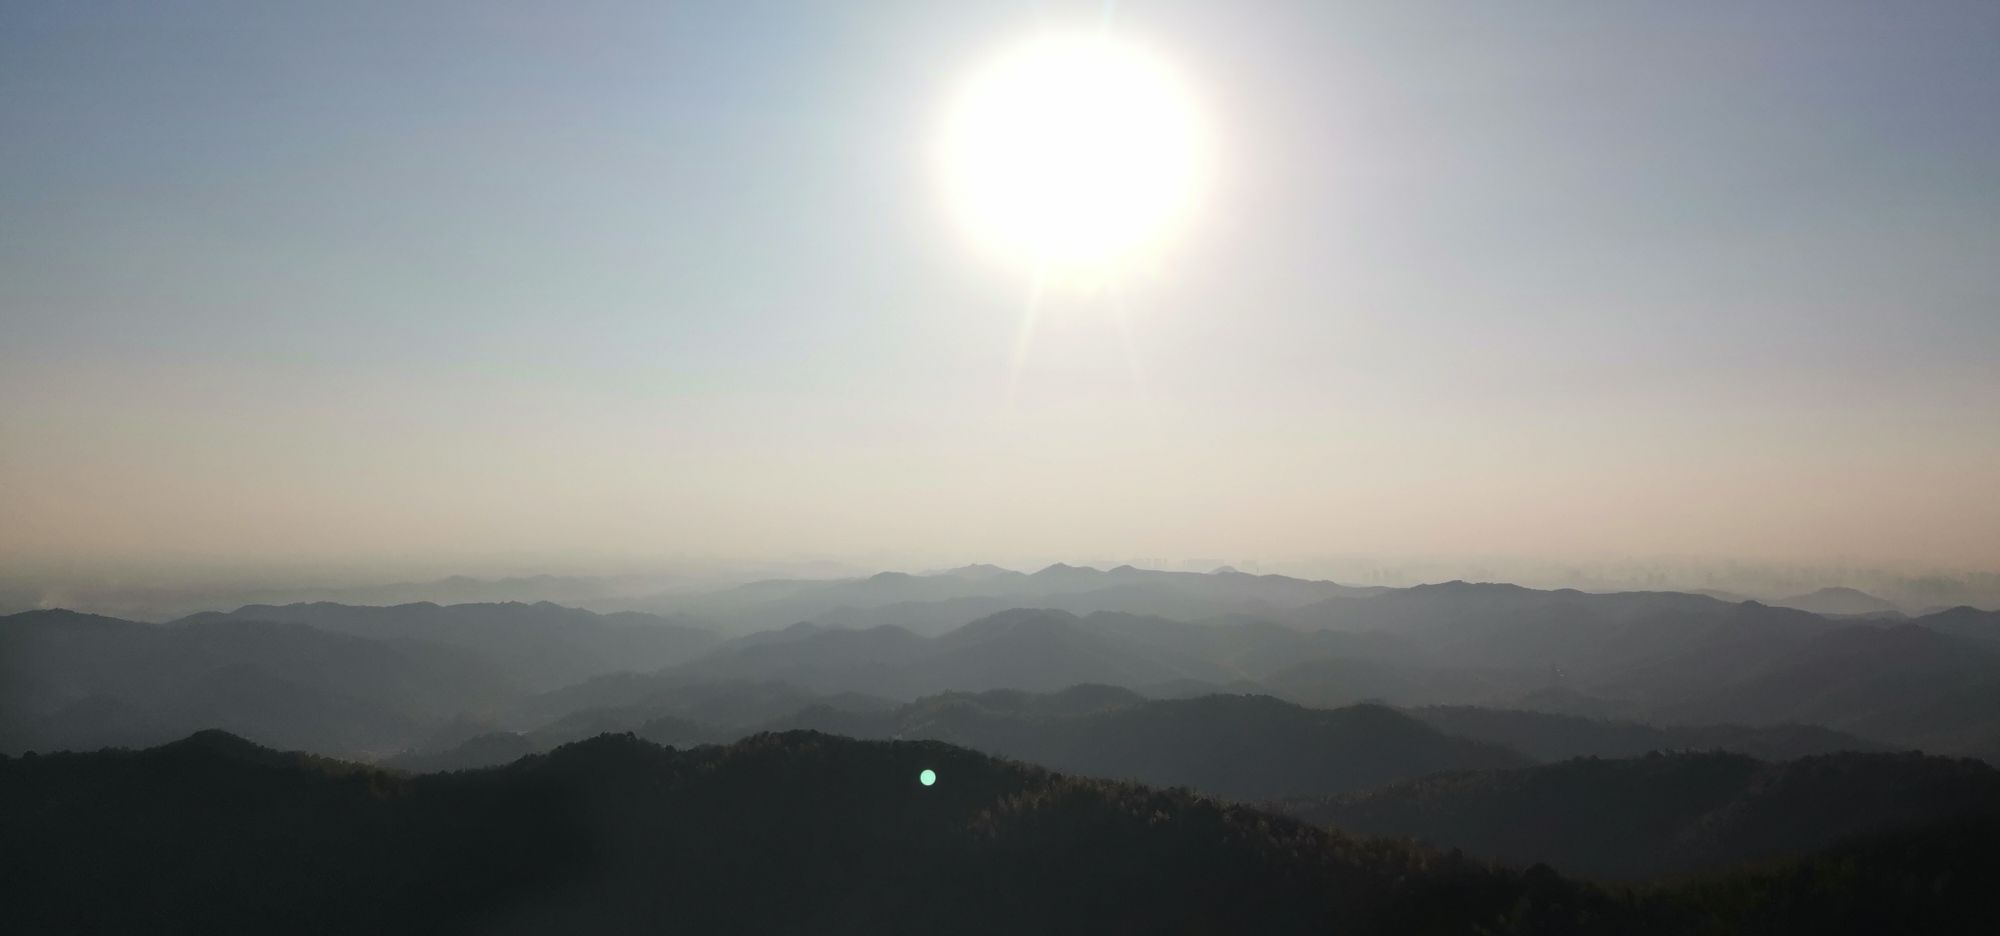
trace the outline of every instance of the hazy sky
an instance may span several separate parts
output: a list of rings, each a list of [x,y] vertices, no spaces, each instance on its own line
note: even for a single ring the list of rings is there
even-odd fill
[[[1052,287],[1018,374],[1011,371],[1029,277],[977,249],[946,216],[934,152],[951,92],[972,64],[1039,29],[1095,23],[1097,3],[734,3],[328,4],[311,14],[262,3],[9,3],[0,8],[0,563],[141,558],[216,561],[422,556],[474,566],[486,556],[901,555],[949,561],[1029,556],[1710,555],[1809,560],[1840,556],[1992,569],[2000,564],[2000,11],[1996,3],[1119,3],[1113,29],[1172,61],[1197,92],[1213,136],[1213,189],[1169,252],[1108,288]]]

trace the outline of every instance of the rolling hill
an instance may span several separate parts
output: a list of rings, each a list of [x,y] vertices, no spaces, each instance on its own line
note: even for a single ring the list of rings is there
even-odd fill
[[[1603,920],[1621,906],[1588,888],[1323,832],[1289,820],[1182,794],[1072,778],[935,743],[856,742],[807,733],[756,736],[730,746],[676,752],[625,736],[603,736],[493,770],[410,778],[261,748],[212,731],[158,749],[0,761],[0,891],[15,933],[77,930],[363,932],[503,931],[884,932],[1320,931],[1335,925],[1350,933],[1464,930],[1541,918]],[[916,783],[920,768],[937,771],[935,788]]]
[[[1796,723],[1820,725],[1890,744],[1942,753],[1993,758],[2000,754],[2000,650],[1977,640],[1939,633],[1915,623],[1890,627],[1852,626],[1824,635],[1800,648],[1792,658],[1685,701],[1659,708],[1654,715],[1661,720],[1680,723],[1725,721],[1753,725]]]
[[[813,728],[852,736],[941,740],[972,749],[1088,776],[1186,788],[1242,801],[1351,790],[1446,770],[1520,765],[1527,761],[1506,748],[1447,736],[1403,714],[1377,705],[1334,710],[1307,709],[1269,697],[1217,695],[1190,699],[1145,701],[1109,687],[1080,686],[1061,694],[1034,696],[1013,692],[945,695],[879,714],[811,710],[781,725]]]
[[[1407,781],[1356,794],[1285,804],[1291,814],[1354,832],[1407,837],[1514,864],[1547,863],[1566,873],[1591,877],[1636,879],[1717,869],[1811,851],[1850,836],[2000,814],[2000,773],[1982,763],[1909,754],[1835,754],[1769,765],[1737,754],[1692,753],[1619,760],[1580,759],[1522,769],[1452,773]]]
[[[205,732],[156,749],[0,759],[0,889],[11,931],[286,932],[1014,932],[1675,933],[1755,931],[1773,933],[1975,932],[1999,919],[1983,881],[2000,866],[1989,846],[1995,825],[1977,817],[1948,830],[1899,830],[1882,839],[1847,841],[1832,855],[1678,888],[1621,893],[1566,880],[1543,865],[1518,872],[1398,843],[1360,838],[1187,794],[1065,776],[932,742],[857,742],[806,732],[758,735],[730,746],[673,751],[627,736],[605,735],[498,769],[413,777],[259,747],[221,732]],[[924,769],[936,771],[935,787],[916,782]]]
[[[1127,690],[1101,685],[1080,685],[1052,694],[1010,690],[945,694],[890,709],[872,708],[836,696],[760,725],[767,730],[809,729],[861,739],[936,740],[1076,774],[1188,788],[1243,801],[1347,791],[1446,770],[1523,765],[1529,760],[1503,747],[1445,735],[1399,712],[1376,705],[1333,710],[1307,709],[1269,697],[1218,695],[1176,700],[1149,700]],[[677,746],[735,741],[752,730],[703,725],[669,713],[691,709],[657,700],[653,704],[586,710],[525,734],[481,735],[454,746],[410,753],[389,763],[406,769],[434,770],[496,765],[601,732],[631,731],[643,738]],[[738,686],[744,692],[773,692],[775,687]]]
[[[523,688],[473,653],[419,642],[370,640],[295,624],[271,624],[220,619],[167,627],[62,611],[35,611],[0,618],[0,750],[89,749],[106,745],[141,746],[159,743],[201,728],[223,727],[275,745],[354,754],[397,750],[423,739],[427,727],[463,712],[497,711],[522,696]]]
[[[1771,602],[1777,606],[1797,609],[1827,616],[1853,616],[1895,614],[1900,610],[1894,603],[1854,588],[1844,587],[1829,587]]]
[[[1434,706],[1406,710],[1409,714],[1444,733],[1501,745],[1543,762],[1586,757],[1620,758],[1641,756],[1654,751],[1728,751],[1775,762],[1813,755],[1849,751],[1868,752],[1886,750],[1883,745],[1826,728],[1799,724],[1782,724],[1760,727],[1740,725],[1659,725],[1529,711],[1458,706]]]
[[[691,659],[718,641],[710,632],[657,616],[633,613],[600,614],[551,604],[498,603],[439,605],[427,602],[390,606],[360,606],[323,602],[279,606],[249,605],[228,613],[212,612],[181,618],[173,626],[225,621],[287,623],[376,640],[415,641],[459,649],[479,655],[508,676],[537,691],[551,690],[605,673],[627,670],[653,670]]]

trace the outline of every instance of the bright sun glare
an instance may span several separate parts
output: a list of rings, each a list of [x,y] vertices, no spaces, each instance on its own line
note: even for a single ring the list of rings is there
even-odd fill
[[[1195,99],[1168,64],[1135,44],[1096,33],[1040,37],[1006,52],[974,74],[950,111],[943,146],[948,197],[961,222],[986,244],[1047,273],[1102,274],[1122,266],[1157,245],[1184,220],[1197,201],[1207,167],[1206,141]]]

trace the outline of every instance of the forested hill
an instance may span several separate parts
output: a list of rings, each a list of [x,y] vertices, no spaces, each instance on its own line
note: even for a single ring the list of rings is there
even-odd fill
[[[1740,755],[1708,751],[1610,760],[1586,758],[1522,769],[1452,772],[1399,782],[1363,792],[1284,804],[1290,814],[1350,831],[1411,837],[1438,846],[1515,864],[1546,862],[1567,874],[1634,880],[1738,865],[1823,848],[1847,836],[2000,817],[2000,772],[1978,761],[1899,753],[1839,753],[1768,764]]]
[[[489,770],[415,777],[261,748],[220,732],[205,732],[158,749],[0,759],[0,897],[12,932],[1024,932],[1659,933],[1740,931],[1752,919],[1762,932],[1931,932],[1994,919],[1985,886],[2000,869],[1991,850],[1949,856],[1954,873],[1912,888],[1888,875],[1857,880],[1840,872],[1873,861],[1872,845],[1840,863],[1706,882],[1699,891],[1629,894],[1574,884],[1541,867],[1515,872],[1394,843],[1362,839],[1180,792],[1069,777],[932,742],[860,742],[808,732],[757,735],[733,745],[681,751],[611,734]],[[1896,842],[1898,866],[1921,870],[1930,838]],[[1842,913],[1863,898],[1873,917]]]

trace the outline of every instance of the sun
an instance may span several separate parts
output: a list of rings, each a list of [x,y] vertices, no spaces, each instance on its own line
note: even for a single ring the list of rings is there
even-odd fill
[[[1195,97],[1169,63],[1134,43],[1096,33],[1040,36],[1005,52],[974,73],[955,99],[946,122],[941,156],[947,197],[956,219],[984,244],[1045,274],[1110,274],[1161,246],[1188,218],[1202,194],[1209,158],[1207,136]]]

